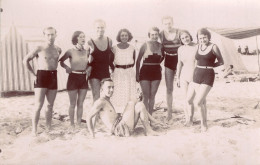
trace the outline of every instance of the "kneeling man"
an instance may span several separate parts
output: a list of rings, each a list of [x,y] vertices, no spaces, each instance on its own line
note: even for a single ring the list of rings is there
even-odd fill
[[[87,122],[88,128],[93,138],[95,137],[94,132],[94,127],[92,123],[92,119],[95,115],[99,113],[100,117],[103,122],[107,127],[107,128],[111,130],[111,134],[113,134],[117,136],[130,136],[134,129],[139,119],[140,118],[143,125],[145,129],[145,135],[158,135],[158,133],[152,130],[149,121],[160,124],[146,111],[144,103],[140,101],[141,100],[134,102],[136,101],[131,101],[127,104],[125,109],[122,115],[116,113],[114,108],[110,101],[110,97],[113,95],[114,85],[113,81],[109,78],[101,80],[101,97],[97,100],[95,101],[91,110],[87,115]]]

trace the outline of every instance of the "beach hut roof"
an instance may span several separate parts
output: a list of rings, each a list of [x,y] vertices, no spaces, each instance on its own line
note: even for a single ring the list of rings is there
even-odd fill
[[[208,28],[208,29],[217,33],[225,37],[232,39],[242,39],[251,37],[255,36],[260,35],[260,27],[249,27],[247,28]]]

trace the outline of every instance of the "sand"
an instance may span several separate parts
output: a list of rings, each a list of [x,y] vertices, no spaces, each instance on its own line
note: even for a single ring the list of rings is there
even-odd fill
[[[4,98],[0,98],[0,164],[37,164],[41,165],[50,164],[103,164],[110,165],[147,164],[151,165],[156,164],[226,164],[230,165],[235,164],[260,164],[260,95],[260,82],[235,82],[227,83],[217,80],[208,97],[208,118],[209,130],[204,133],[200,133],[200,119],[199,112],[195,110],[195,122],[193,126],[189,127],[184,127],[183,100],[183,96],[180,89],[175,86],[174,93],[174,104],[173,123],[167,128],[156,128],[155,130],[160,132],[160,136],[144,136],[142,124],[138,124],[136,131],[132,137],[123,138],[121,137],[109,136],[108,132],[103,125],[99,121],[95,140],[91,138],[86,128],[85,122],[74,135],[67,132],[69,124],[68,120],[61,121],[53,118],[53,130],[48,134],[44,133],[45,128],[44,109],[42,110],[41,117],[39,124],[39,137],[30,137],[31,127],[31,111],[33,110],[34,100],[34,96],[28,96]],[[161,109],[155,112],[153,116],[162,122],[166,119],[166,113],[163,109],[165,106],[165,83],[162,81],[156,96],[156,103],[160,104]],[[59,92],[55,101],[54,112],[66,116],[69,103],[67,92]],[[92,100],[91,95],[91,91],[89,91],[84,104],[84,118],[91,105]]]

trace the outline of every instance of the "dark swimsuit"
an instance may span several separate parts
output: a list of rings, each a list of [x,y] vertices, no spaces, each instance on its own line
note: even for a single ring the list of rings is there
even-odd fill
[[[34,88],[45,88],[53,90],[57,89],[57,70],[37,70],[36,82],[35,80],[34,84]]]
[[[193,78],[193,82],[197,83],[198,84],[204,84],[208,85],[212,87],[214,82],[215,76],[215,74],[214,69],[204,68],[200,68],[196,67],[194,73]],[[208,67],[213,67],[216,59],[216,55],[213,52],[211,48],[211,51],[205,55],[200,55],[198,51],[198,49],[195,57],[197,61],[197,65],[199,66]],[[212,48],[214,46],[213,44]]]
[[[165,56],[165,67],[166,67],[172,70],[176,70],[177,65],[178,61],[178,56],[177,51],[178,49],[181,45],[181,43],[178,37],[179,33],[179,30],[176,31],[176,36],[174,40],[172,41],[168,41],[165,36],[163,31],[160,33],[161,37],[161,41],[162,43]]]
[[[157,52],[153,53],[151,51],[148,44],[146,43],[147,46],[145,51],[144,54],[145,57],[145,54],[148,54],[147,58],[143,57],[143,64],[140,71],[139,79],[140,81],[143,80],[153,81],[154,80],[161,80],[162,75],[161,72],[161,68],[160,64],[163,59],[163,57],[162,52],[160,47],[159,50]]]
[[[107,37],[108,42],[107,49],[103,51],[99,50],[96,45],[92,39],[91,40],[94,46],[94,50],[91,55],[92,55],[93,59],[93,60],[90,65],[91,67],[92,65],[92,70],[89,79],[93,79],[93,78],[101,80],[105,78],[110,78],[110,77],[109,69],[110,61],[114,59],[112,59],[112,52],[109,46],[109,40]]]

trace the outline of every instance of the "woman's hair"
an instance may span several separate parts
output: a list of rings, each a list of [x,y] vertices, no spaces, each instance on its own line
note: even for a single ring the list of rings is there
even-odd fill
[[[209,40],[211,39],[211,34],[206,28],[202,28],[198,30],[197,34],[197,38],[199,41],[198,36],[199,35],[207,35]]]
[[[190,33],[186,30],[181,30],[179,33],[178,37],[181,42],[182,45],[184,45],[182,41],[181,40],[181,35],[186,33],[187,34],[188,34],[192,42],[193,40],[193,39]]]
[[[131,33],[128,29],[124,28],[125,29],[120,29],[117,35],[116,40],[119,42],[121,42],[121,40],[120,36],[122,32],[126,32],[128,35],[128,42],[132,40],[133,37]]]
[[[162,19],[162,24],[164,20],[169,20],[167,19],[171,20],[172,24],[173,22],[173,17],[169,16],[164,16]]]
[[[82,31],[75,31],[72,36],[72,44],[75,45],[78,43],[78,39],[76,39],[80,36],[79,35],[83,33],[84,34]]]
[[[150,37],[150,31],[154,31],[158,32],[158,35],[160,31],[159,28],[155,27],[154,27],[150,28],[150,29],[148,33],[148,37]]]

